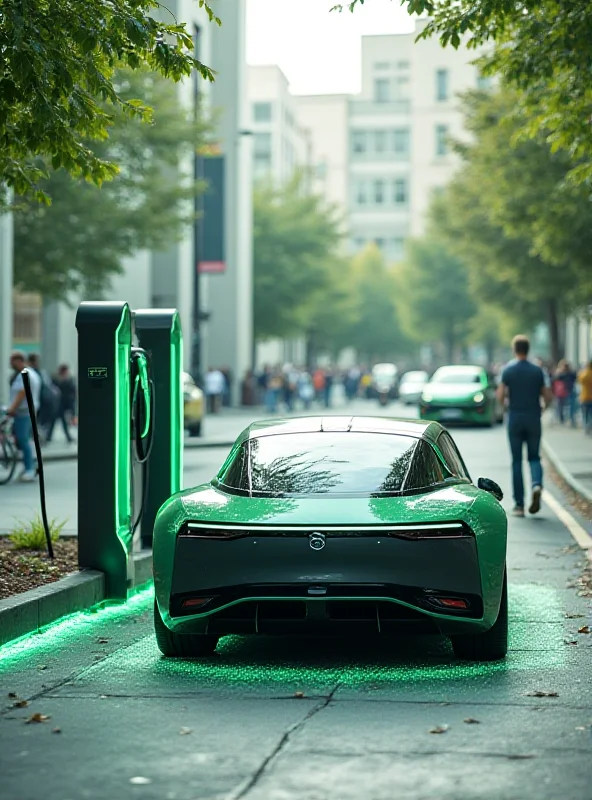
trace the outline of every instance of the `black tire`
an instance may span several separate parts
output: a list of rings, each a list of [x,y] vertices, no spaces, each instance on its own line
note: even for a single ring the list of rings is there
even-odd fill
[[[504,572],[502,595],[498,617],[492,628],[484,633],[467,636],[450,636],[455,655],[461,659],[475,661],[491,661],[503,659],[507,655],[508,645],[508,615],[507,592],[507,581],[506,572]]]
[[[190,658],[211,656],[214,652],[220,637],[204,634],[180,634],[170,631],[163,622],[155,600],[154,611],[154,625],[157,644],[163,655],[170,657],[183,657]]]
[[[188,429],[190,436],[193,436],[197,437],[201,436],[202,423],[201,420],[199,422],[188,425]]]
[[[8,436],[4,435],[0,438],[0,486],[9,483],[13,476],[17,466],[17,453],[13,443]]]

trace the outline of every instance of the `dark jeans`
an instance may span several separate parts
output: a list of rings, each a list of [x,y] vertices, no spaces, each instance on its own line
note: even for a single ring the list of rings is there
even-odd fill
[[[57,421],[61,422],[67,442],[72,442],[72,436],[70,435],[68,419],[67,418],[68,410],[61,408],[53,418],[50,423],[47,430],[47,441],[50,442],[52,438],[54,427]]]
[[[584,402],[581,404],[582,408],[583,422],[586,432],[592,431],[592,402]]]
[[[28,415],[22,415],[14,417],[13,427],[13,431],[17,447],[23,453],[23,458],[24,468],[26,472],[32,472],[34,468],[33,455],[30,440],[32,428],[30,419]]]
[[[525,443],[527,448],[527,456],[530,466],[532,485],[542,487],[543,475],[540,457],[541,425],[540,417],[528,414],[509,414],[508,433],[512,457],[512,467],[514,499],[517,506],[524,507],[524,485],[522,467],[523,448]]]

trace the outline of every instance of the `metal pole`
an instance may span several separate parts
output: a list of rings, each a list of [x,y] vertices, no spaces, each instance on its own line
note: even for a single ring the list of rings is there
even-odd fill
[[[202,217],[203,208],[201,195],[197,195],[194,199],[194,211],[196,217],[194,221],[194,254],[193,293],[193,309],[191,353],[191,369],[194,380],[201,383],[201,338],[200,333],[201,311],[200,282],[199,264],[201,259]],[[194,118],[197,122],[199,112],[200,100],[200,94],[199,87],[200,77],[197,71],[194,71]],[[203,157],[196,151],[194,155],[194,181],[201,181],[203,177]],[[194,32],[194,58],[199,59],[200,43],[200,29],[195,25]]]
[[[0,406],[8,403],[8,383],[7,376],[9,355],[12,348],[13,336],[13,222],[11,213],[0,213],[0,220]],[[11,199],[11,193],[7,191],[7,204]]]

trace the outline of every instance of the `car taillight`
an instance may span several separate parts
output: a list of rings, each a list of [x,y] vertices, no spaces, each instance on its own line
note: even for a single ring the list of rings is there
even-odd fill
[[[457,598],[437,598],[438,602],[442,605],[446,607],[458,609],[468,609],[469,605],[466,600]]]
[[[227,527],[209,526],[205,524],[189,523],[186,527],[182,529],[179,535],[183,537],[222,540],[231,540],[245,537],[249,535],[249,530],[239,529],[239,530]]]
[[[196,597],[194,598],[189,598],[183,601],[181,605],[182,609],[200,608],[207,604],[214,598],[210,597]]]
[[[455,538],[463,538],[473,535],[468,527],[462,523],[444,523],[439,525],[411,526],[402,526],[398,528],[388,530],[388,536],[413,540],[428,539]]]

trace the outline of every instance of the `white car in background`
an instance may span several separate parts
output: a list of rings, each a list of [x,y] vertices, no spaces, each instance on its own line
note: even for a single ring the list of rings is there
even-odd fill
[[[399,387],[399,398],[406,405],[419,403],[424,388],[429,379],[428,373],[424,371],[411,371],[404,374],[401,379]]]

